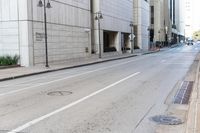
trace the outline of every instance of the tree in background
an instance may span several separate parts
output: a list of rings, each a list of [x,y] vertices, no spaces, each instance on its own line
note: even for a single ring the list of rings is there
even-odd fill
[[[196,40],[200,40],[200,30],[193,33],[193,39]]]

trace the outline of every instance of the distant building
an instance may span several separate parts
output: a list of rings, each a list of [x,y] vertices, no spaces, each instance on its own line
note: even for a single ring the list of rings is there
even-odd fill
[[[184,3],[185,17],[185,33],[187,38],[192,38],[194,32],[198,31],[199,29],[200,31],[200,12],[199,14],[200,7],[199,9],[200,1],[198,0],[184,0],[184,1],[183,5]]]
[[[171,30],[170,13],[170,8],[168,4],[168,0],[151,0],[150,3],[151,15],[150,19],[151,23],[150,30],[150,40],[152,43],[156,43],[158,42],[167,44],[167,42],[169,42],[171,36],[170,35]]]
[[[185,22],[183,17],[184,17],[183,9],[180,1],[178,0],[151,0],[150,4],[151,8],[151,13],[150,18],[151,22],[150,31],[150,41],[155,43],[158,42],[164,45],[179,43],[180,40],[184,38],[184,26]]]

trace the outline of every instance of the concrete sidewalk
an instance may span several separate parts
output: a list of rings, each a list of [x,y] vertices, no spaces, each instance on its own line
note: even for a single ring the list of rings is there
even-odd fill
[[[134,52],[134,54],[127,53],[123,54],[119,54],[115,53],[104,54],[102,58],[100,59],[99,60],[98,55],[90,56],[92,57],[84,58],[74,59],[62,64],[56,65],[52,65],[48,68],[47,68],[43,66],[25,67],[19,67],[3,69],[0,69],[0,81],[2,81],[14,79],[23,77],[28,76],[40,74],[50,72],[57,71],[65,69],[73,68],[78,67],[89,65],[96,64],[109,61],[121,59],[128,58],[141,55],[148,54],[152,53],[159,52],[159,50],[149,51],[144,51],[138,50]]]
[[[198,61],[198,67],[196,69],[196,76],[195,83],[193,89],[193,90],[190,101],[189,109],[187,119],[187,125],[185,133],[200,133],[200,54],[199,52],[198,56],[197,56],[195,61]]]

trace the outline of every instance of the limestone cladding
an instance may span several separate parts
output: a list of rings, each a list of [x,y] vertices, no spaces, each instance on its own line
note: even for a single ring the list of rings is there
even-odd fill
[[[48,35],[48,42],[49,62],[55,64],[64,62],[70,59],[89,56],[90,54],[90,16],[90,0],[57,0],[55,1],[51,1],[52,8],[47,9],[47,19],[48,25],[47,29]],[[44,39],[39,38],[44,34],[43,13],[43,9],[38,7],[37,6],[38,0],[32,0],[32,21],[33,23],[32,28],[34,37],[33,41],[34,49],[34,64],[42,64],[45,60],[45,50]]]
[[[134,24],[136,27],[134,28],[138,28],[134,31],[136,31],[136,36],[137,40],[136,45],[140,47],[141,49],[148,50],[149,46],[149,37],[148,28],[150,24],[150,9],[149,2],[144,0],[139,0],[141,1],[135,0],[134,1],[134,17],[135,19]]]
[[[0,0],[0,55],[9,55],[13,56],[14,55],[19,55],[20,57],[20,61],[19,63],[25,66],[27,66],[31,64],[31,56],[29,55],[29,51],[31,51],[31,44],[29,44],[29,34],[30,36],[28,29],[29,26],[27,10],[28,10],[28,6],[27,0]]]
[[[18,27],[18,22],[16,21],[14,21],[18,19],[17,11],[18,13],[17,1],[9,0],[1,0],[0,3],[0,55],[4,55],[6,54],[11,55],[15,55],[15,54],[19,55],[19,41],[18,34],[19,36]]]
[[[44,15],[43,8],[38,7],[38,0],[0,0],[0,55],[14,55],[16,54],[20,56],[20,64],[23,66],[30,66],[40,64],[44,64],[45,60],[45,54],[44,31]],[[62,63],[68,59],[83,57],[90,55],[91,48],[90,39],[91,30],[90,19],[91,15],[90,6],[90,0],[51,0],[52,9],[47,9],[48,43],[48,52],[49,60],[50,64]]]
[[[100,7],[103,14],[104,18],[102,21],[102,28],[105,30],[113,31],[117,31],[121,32],[130,33],[131,29],[130,28],[130,22],[133,21],[133,14],[132,16],[133,8],[133,4],[132,0],[100,0]]]
[[[109,35],[112,36],[114,33],[115,39],[109,41],[114,44],[109,44],[116,47],[117,51],[121,51],[121,34],[124,33],[129,34],[131,33],[131,29],[130,24],[132,20],[133,22],[133,1],[131,0],[96,0],[94,1],[93,2],[93,11],[94,17],[96,12],[101,11],[103,15],[103,19],[99,21],[101,21],[101,44],[102,50],[103,48],[103,39],[103,31],[110,32]],[[98,47],[99,43],[98,40],[98,25],[97,21],[94,21],[94,44],[93,42],[94,47],[94,51],[99,52]],[[111,39],[112,37],[111,36],[110,38]]]

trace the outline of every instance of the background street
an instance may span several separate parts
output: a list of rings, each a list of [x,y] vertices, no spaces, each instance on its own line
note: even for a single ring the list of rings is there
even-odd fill
[[[154,128],[156,124],[149,119],[150,117],[163,114],[167,110],[168,106],[165,102],[170,93],[173,89],[177,82],[182,80],[188,71],[200,49],[200,45],[197,44],[193,46],[182,46],[163,51],[157,53],[140,56],[93,65],[33,76],[12,80],[0,82],[0,132],[4,133],[5,132],[13,133],[17,132],[30,133],[154,133]]]

